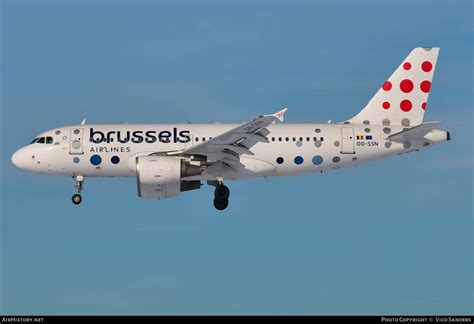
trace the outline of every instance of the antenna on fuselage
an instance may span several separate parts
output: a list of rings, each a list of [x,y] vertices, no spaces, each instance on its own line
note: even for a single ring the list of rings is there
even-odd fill
[[[81,122],[80,124],[83,125],[85,125],[86,121],[86,118],[84,118]]]

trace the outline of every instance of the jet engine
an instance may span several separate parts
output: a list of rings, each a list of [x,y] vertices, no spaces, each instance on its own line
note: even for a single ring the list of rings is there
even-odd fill
[[[152,155],[140,156],[136,158],[136,170],[138,193],[139,197],[143,198],[158,199],[162,199],[179,195],[183,191],[199,189],[201,185],[200,180],[186,181],[182,180],[182,178],[201,174],[201,167],[190,164],[182,159],[176,157]]]

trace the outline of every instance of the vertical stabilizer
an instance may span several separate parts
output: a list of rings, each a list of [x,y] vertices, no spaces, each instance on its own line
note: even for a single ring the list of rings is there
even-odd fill
[[[439,48],[422,48],[420,47],[413,50],[378,91],[365,107],[356,116],[349,120],[350,123],[359,124],[375,124],[413,126],[419,125],[423,122],[423,118],[427,103],[439,51]]]

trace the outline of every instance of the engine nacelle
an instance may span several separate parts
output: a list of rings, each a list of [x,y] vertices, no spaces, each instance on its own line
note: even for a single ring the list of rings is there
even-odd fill
[[[180,192],[185,191],[199,189],[201,185],[200,181],[186,181],[180,180],[184,177],[193,176],[201,174],[201,167],[192,165],[179,158],[166,156],[147,155],[149,156],[140,156],[136,158],[136,169],[138,193],[139,197],[154,199],[161,199],[176,196],[180,194]]]

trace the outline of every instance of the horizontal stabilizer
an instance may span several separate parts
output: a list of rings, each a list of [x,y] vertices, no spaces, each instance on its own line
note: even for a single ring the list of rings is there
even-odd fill
[[[423,138],[427,134],[437,127],[442,122],[428,122],[403,131],[399,132],[388,137],[385,139],[392,141],[400,143],[404,143],[405,141],[419,139]]]

